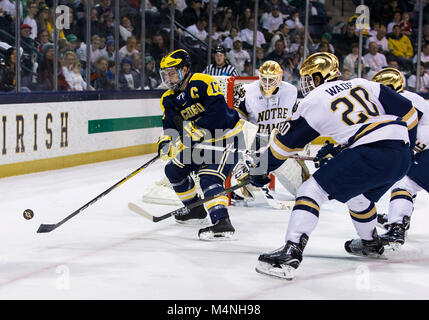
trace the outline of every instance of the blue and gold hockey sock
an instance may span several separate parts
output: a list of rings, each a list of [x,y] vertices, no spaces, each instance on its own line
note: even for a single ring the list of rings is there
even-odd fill
[[[413,211],[413,200],[415,197],[408,191],[404,189],[400,188],[396,188],[392,190],[390,199],[388,219],[388,224],[397,223],[401,223],[404,216],[410,217]]]
[[[214,225],[220,218],[229,217],[227,208],[228,204],[228,196],[220,196],[205,203],[206,210],[209,212],[211,221]],[[224,190],[223,183],[220,179],[214,176],[204,175],[200,175],[200,185],[205,197],[211,196],[220,192]]]

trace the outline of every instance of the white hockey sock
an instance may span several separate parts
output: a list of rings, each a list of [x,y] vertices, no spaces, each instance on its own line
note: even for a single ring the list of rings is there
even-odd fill
[[[388,224],[397,223],[402,223],[404,215],[410,217],[413,211],[414,200],[415,194],[419,191],[423,189],[416,184],[416,183],[406,176],[395,184],[392,188],[391,196],[390,200],[388,218]]]
[[[372,233],[376,225],[376,221],[377,213],[376,209],[375,204],[362,195],[360,195],[353,198],[346,202],[347,207],[348,205],[350,215],[355,228],[360,238],[366,240],[373,240]]]
[[[320,207],[328,198],[328,194],[321,188],[314,178],[311,178],[303,183],[299,189],[293,210],[291,214],[285,240],[299,243],[301,235],[305,233],[309,237],[311,233],[315,228],[318,222]]]

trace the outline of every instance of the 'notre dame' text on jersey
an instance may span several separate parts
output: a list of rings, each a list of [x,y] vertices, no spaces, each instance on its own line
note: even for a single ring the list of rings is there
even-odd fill
[[[229,108],[217,81],[211,76],[200,73],[194,73],[191,76],[184,92],[176,92],[172,90],[166,91],[161,98],[161,106],[163,113],[162,119],[164,131],[168,129],[173,129],[177,130],[181,133],[181,125],[183,121],[193,121],[197,126],[209,130],[213,135],[216,129],[221,129],[225,130],[234,128],[239,120],[239,114],[233,109]]]
[[[269,171],[276,169],[290,154],[300,150],[307,144],[320,135],[331,137],[337,142],[350,148],[382,140],[400,140],[410,144],[410,148],[414,147],[416,137],[418,120],[421,113],[415,109],[410,101],[384,85],[358,78],[347,81],[338,80],[324,83],[313,90],[300,102],[297,112],[293,114],[290,129],[283,135],[277,134],[272,143],[269,150]]]
[[[238,110],[249,122],[258,125],[258,133],[263,134],[271,134],[272,130],[276,128],[281,130],[288,119],[291,117],[293,108],[297,100],[297,91],[296,87],[286,82],[282,81],[279,86],[269,98],[264,97],[260,89],[260,80],[259,80],[252,83],[244,85],[245,93],[245,97],[240,103]]]

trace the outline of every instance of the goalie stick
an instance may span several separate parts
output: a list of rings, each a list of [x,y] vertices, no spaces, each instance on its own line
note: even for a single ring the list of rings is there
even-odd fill
[[[201,205],[202,204],[217,197],[225,195],[246,185],[249,183],[248,179],[244,179],[243,181],[239,183],[234,186],[222,191],[218,193],[197,201],[191,204],[172,211],[168,213],[161,216],[155,216],[149,213],[149,212],[138,205],[132,202],[128,203],[128,208],[132,211],[154,222],[158,222],[166,219],[173,216],[187,213],[191,209]]]
[[[151,164],[158,160],[161,157],[158,155],[153,158],[141,166],[115,184],[81,207],[65,218],[59,222],[55,224],[41,224],[38,229],[36,233],[47,233],[52,231],[57,228],[70,219],[94,203],[101,198],[109,193],[114,189],[140,172]]]

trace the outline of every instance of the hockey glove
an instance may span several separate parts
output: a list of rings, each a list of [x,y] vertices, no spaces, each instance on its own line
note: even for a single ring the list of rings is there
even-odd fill
[[[178,138],[175,144],[172,140],[172,136],[164,135],[159,138],[157,145],[158,143],[158,153],[163,161],[168,161],[174,159],[181,150],[182,152],[183,146],[181,142]]]
[[[187,144],[192,144],[196,143],[201,142],[205,139],[206,134],[208,133],[206,129],[199,128],[193,121],[188,121],[183,123],[183,135],[184,139],[183,139],[186,146],[191,146]]]
[[[342,145],[338,145],[336,146],[328,141],[325,141],[325,145],[319,150],[316,156],[313,160],[314,163],[316,168],[318,168],[325,164],[332,158],[338,154],[342,151],[343,147]]]

